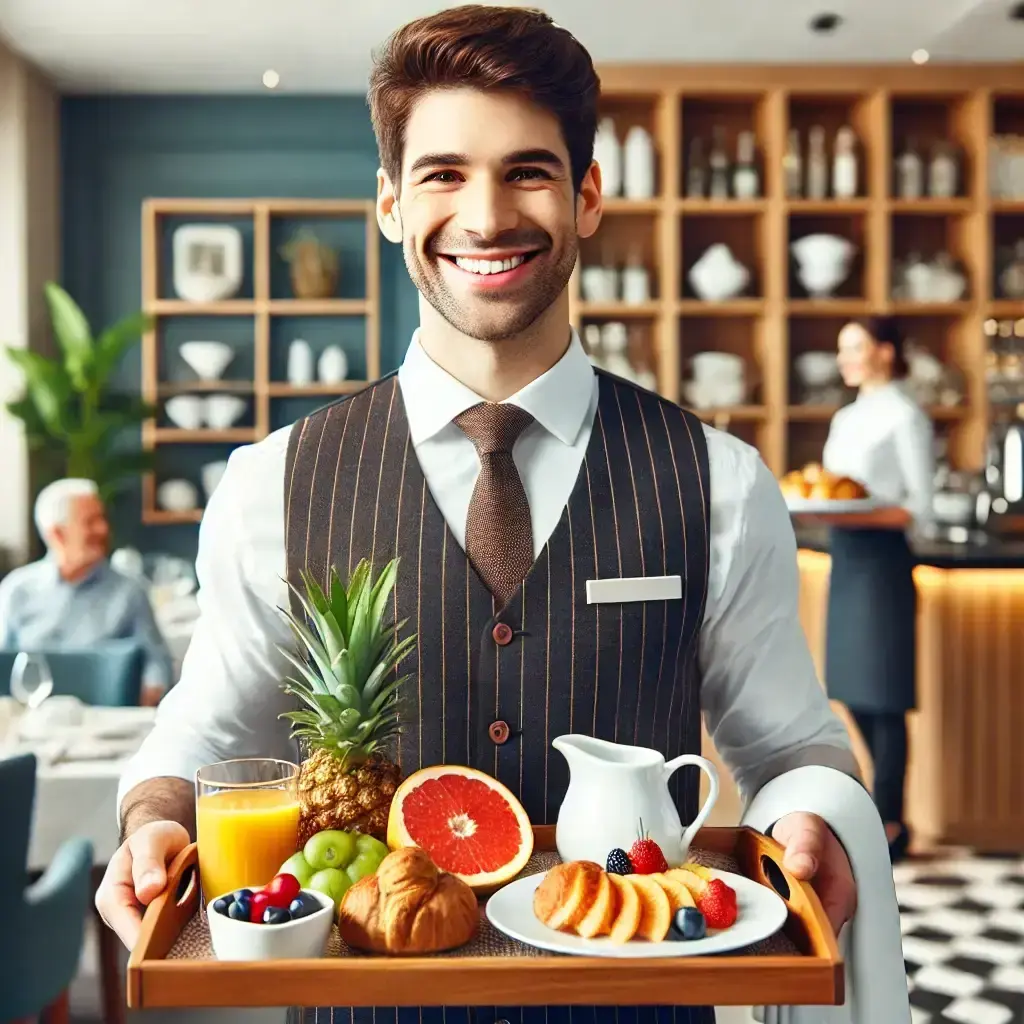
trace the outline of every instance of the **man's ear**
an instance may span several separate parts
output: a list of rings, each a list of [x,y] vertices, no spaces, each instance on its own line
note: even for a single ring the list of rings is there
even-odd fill
[[[388,240],[394,243],[401,243],[403,237],[399,205],[396,191],[387,173],[381,167],[377,174],[377,196],[376,207],[378,223],[381,231]]]

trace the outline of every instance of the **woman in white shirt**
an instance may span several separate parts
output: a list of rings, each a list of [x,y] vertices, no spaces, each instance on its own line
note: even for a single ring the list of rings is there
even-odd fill
[[[907,539],[907,527],[920,525],[931,513],[935,466],[932,422],[898,382],[907,372],[901,333],[894,318],[880,317],[845,324],[838,337],[838,363],[845,384],[858,389],[857,399],[834,415],[823,454],[823,465],[829,471],[858,480],[872,496],[890,506],[875,512],[833,518],[830,542],[831,569],[826,650],[826,685],[830,697],[844,703],[853,715],[871,753],[875,770],[874,796],[890,842],[890,853],[895,861],[904,854],[910,837],[902,818],[907,756],[906,712],[915,707],[916,633],[916,596],[912,573],[914,561]]]

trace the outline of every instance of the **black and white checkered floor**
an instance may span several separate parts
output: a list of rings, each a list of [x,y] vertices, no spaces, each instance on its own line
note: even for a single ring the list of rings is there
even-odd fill
[[[913,1024],[1024,1024],[1024,859],[977,858],[965,856],[922,861],[908,861],[893,868],[900,911]]]

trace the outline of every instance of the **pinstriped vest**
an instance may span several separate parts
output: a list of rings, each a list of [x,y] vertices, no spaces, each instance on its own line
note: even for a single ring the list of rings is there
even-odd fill
[[[364,556],[372,561],[375,573],[392,557],[400,558],[394,601],[395,621],[406,618],[419,643],[400,668],[413,676],[403,687],[397,756],[404,774],[435,763],[462,763],[492,774],[518,795],[533,823],[554,823],[568,784],[568,766],[549,743],[561,733],[576,732],[656,748],[668,757],[701,751],[701,721],[697,651],[706,597],[709,559],[709,469],[702,425],[691,413],[619,378],[599,371],[599,400],[588,449],[560,520],[516,594],[499,609],[435,505],[413,449],[397,375],[393,374],[296,422],[288,446],[285,485],[287,573],[294,584],[305,567],[323,582],[332,563],[344,578]],[[587,605],[588,579],[677,575],[683,580],[682,601]],[[685,824],[695,818],[699,797],[699,770],[687,766],[672,777],[673,794]],[[469,1007],[461,1019],[451,1008],[436,1012],[438,1024],[492,1024],[512,1011]],[[573,1024],[609,1019],[610,1011],[573,1007]],[[664,1023],[685,1024],[714,1018],[673,1008]],[[371,1011],[381,1024],[406,1016],[393,1010]],[[548,1024],[569,1020],[566,1009],[549,1008]],[[350,1019],[346,1009],[332,1014],[331,1020]],[[537,1008],[513,1011],[531,1019]],[[644,1020],[655,1010],[649,1007],[637,1011]],[[352,1018],[372,1020],[357,1009]]]

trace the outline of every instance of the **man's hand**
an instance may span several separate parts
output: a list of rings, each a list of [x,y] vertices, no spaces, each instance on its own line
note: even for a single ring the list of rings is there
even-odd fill
[[[168,866],[177,854],[191,842],[189,833],[180,823],[172,821],[155,821],[141,826],[124,842],[111,859],[96,894],[96,907],[102,918],[129,950],[133,949],[140,930],[143,909],[166,887]]]
[[[795,812],[782,817],[773,827],[771,836],[785,848],[783,867],[798,879],[811,882],[837,935],[844,923],[851,919],[856,909],[857,901],[856,885],[851,866],[843,847],[822,818],[811,813]]]
[[[156,707],[163,697],[166,691],[164,687],[151,684],[144,684],[141,690],[139,702],[140,706],[149,707]]]

